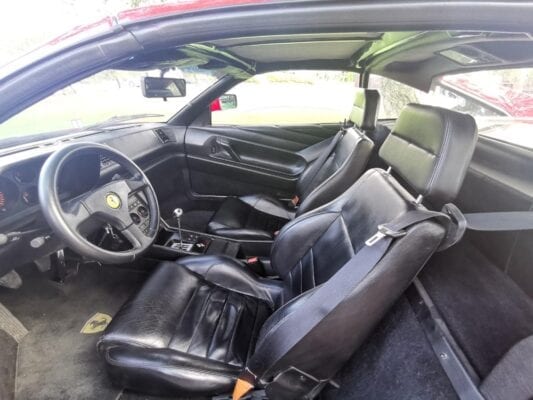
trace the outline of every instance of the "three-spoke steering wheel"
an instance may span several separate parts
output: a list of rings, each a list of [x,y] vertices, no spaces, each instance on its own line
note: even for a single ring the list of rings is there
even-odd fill
[[[39,179],[39,199],[45,219],[53,230],[68,246],[79,254],[103,263],[115,264],[131,262],[152,245],[158,232],[160,215],[156,194],[150,182],[141,169],[125,155],[107,146],[93,143],[74,143],[61,148],[52,154],[43,165]],[[132,176],[128,179],[114,180],[87,193],[66,201],[61,201],[58,188],[60,174],[67,161],[78,155],[96,153],[104,156],[120,165]],[[108,224],[117,229],[130,243],[133,248],[123,251],[110,251],[91,243],[86,237],[103,224]],[[143,219],[135,217],[136,207],[143,207]]]

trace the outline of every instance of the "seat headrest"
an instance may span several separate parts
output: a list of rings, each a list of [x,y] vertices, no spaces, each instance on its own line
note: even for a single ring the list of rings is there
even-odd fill
[[[375,129],[379,106],[380,100],[380,95],[377,90],[365,89],[358,89],[356,93],[355,99],[349,119],[360,129],[364,131],[371,131]]]
[[[453,200],[456,196],[462,184],[468,167],[470,163],[477,139],[477,127],[474,118],[469,115],[441,108],[416,104],[409,104],[402,111],[393,129],[381,147],[379,153],[380,157],[403,179],[418,193],[435,206],[440,206]]]

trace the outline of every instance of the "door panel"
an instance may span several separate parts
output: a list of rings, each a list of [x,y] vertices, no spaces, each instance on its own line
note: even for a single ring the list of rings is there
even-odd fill
[[[189,127],[185,138],[187,160],[190,173],[191,187],[193,192],[201,196],[222,196],[264,193],[279,197],[292,197],[295,192],[297,180],[308,164],[317,157],[323,142],[334,135],[340,129],[338,124],[316,124],[284,127],[280,126],[261,126],[239,127],[229,126],[207,127]],[[314,147],[318,151],[308,151]]]

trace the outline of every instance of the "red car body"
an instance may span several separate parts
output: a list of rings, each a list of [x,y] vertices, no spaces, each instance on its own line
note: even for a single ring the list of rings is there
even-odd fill
[[[533,94],[525,91],[520,91],[502,84],[490,86],[484,85],[483,87],[476,83],[462,76],[449,75],[440,79],[443,84],[491,106],[512,117],[519,118],[533,118]]]

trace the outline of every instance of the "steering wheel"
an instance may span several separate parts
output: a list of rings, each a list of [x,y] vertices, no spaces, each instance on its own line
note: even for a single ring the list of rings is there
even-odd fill
[[[156,194],[150,182],[141,169],[125,155],[107,146],[93,143],[75,143],[63,147],[54,152],[45,162],[40,172],[38,188],[40,205],[45,218],[52,229],[68,246],[79,254],[100,262],[110,264],[128,263],[134,260],[151,246],[155,240],[159,227],[160,214]],[[77,155],[96,153],[106,157],[120,165],[132,176],[128,179],[114,180],[89,192],[66,201],[61,201],[58,186],[60,174],[67,161]],[[119,231],[130,243],[133,248],[123,251],[110,251],[91,243],[86,237],[104,224],[108,224]]]

